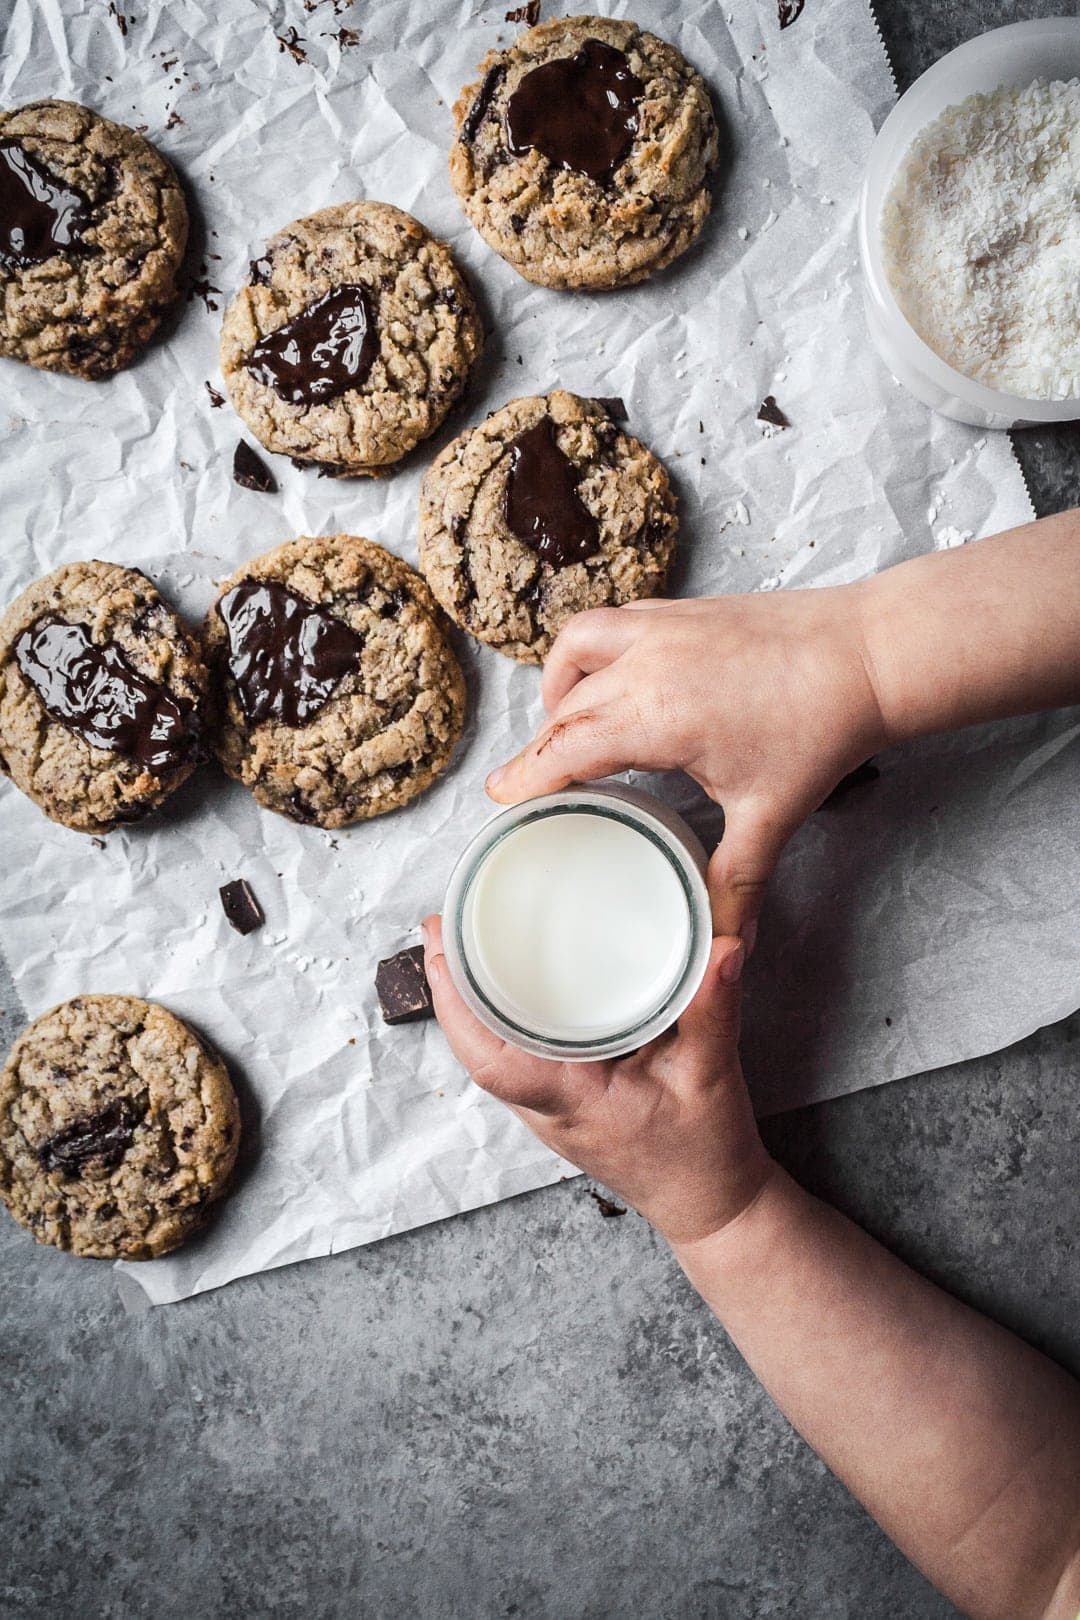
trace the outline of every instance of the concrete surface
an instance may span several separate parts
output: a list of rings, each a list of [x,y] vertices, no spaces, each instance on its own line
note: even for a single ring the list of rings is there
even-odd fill
[[[779,1417],[651,1233],[635,1216],[605,1220],[579,1181],[353,1253],[244,1281],[190,1304],[128,1316],[108,1270],[36,1247],[10,1221],[0,1219],[0,1616],[54,1620],[243,1616],[567,1620],[941,1620],[955,1613],[898,1554]],[[1075,1097],[1080,1017],[996,1056],[770,1121],[769,1144],[796,1174],[932,1276],[1080,1369],[1080,1179],[1076,1176]],[[881,0],[880,23],[903,85],[954,43],[994,24],[1059,8],[994,0]],[[1075,433],[1027,437],[1020,452],[1041,512],[1079,500]],[[4,1047],[23,1018],[8,984],[2,998]]]

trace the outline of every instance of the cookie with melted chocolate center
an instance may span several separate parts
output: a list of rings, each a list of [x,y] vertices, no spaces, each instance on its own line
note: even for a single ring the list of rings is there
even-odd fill
[[[425,582],[401,560],[368,539],[344,535],[296,539],[252,561],[226,581],[205,620],[203,640],[211,673],[211,742],[226,771],[249,787],[260,804],[294,820],[333,829],[401,807],[429,787],[448,763],[465,721],[465,684],[439,612]]]
[[[240,1133],[239,1107],[224,1064],[192,1030],[166,1009],[133,996],[84,994],[38,1017],[19,1037],[0,1075],[0,1201],[37,1240],[87,1257],[148,1259],[172,1250],[202,1226],[211,1205],[222,1195],[236,1157]]]
[[[46,99],[0,114],[0,354],[43,369],[69,372],[88,379],[99,379],[130,363],[148,342],[177,293],[176,279],[188,237],[188,214],[183,191],[171,164],[140,134],[75,103]]]
[[[66,565],[28,587],[0,619],[0,769],[52,819],[78,831],[100,833],[151,814],[191,773],[202,756],[203,707],[208,679],[197,640],[142,572],[115,564],[91,561]]]
[[[467,216],[489,245],[527,279],[551,287],[604,289],[625,286],[648,277],[680,256],[698,236],[710,207],[710,175],[719,153],[717,125],[706,84],[676,48],[626,20],[579,15],[551,20],[527,31],[508,49],[490,52],[479,66],[480,79],[463,90],[453,109],[457,135],[450,156],[450,179]]]
[[[421,489],[419,525],[421,567],[438,602],[468,633],[524,663],[541,663],[560,628],[578,611],[655,595],[663,589],[678,530],[676,502],[667,473],[656,457],[614,421],[604,402],[557,391],[550,395],[515,400],[451,442],[427,471]]]
[[[384,203],[356,202],[327,208],[287,226],[270,240],[262,257],[252,261],[249,281],[228,307],[221,332],[221,366],[232,404],[266,449],[316,464],[338,476],[376,475],[389,469],[438,427],[461,394],[482,346],[482,328],[471,294],[448,249],[407,213]]]

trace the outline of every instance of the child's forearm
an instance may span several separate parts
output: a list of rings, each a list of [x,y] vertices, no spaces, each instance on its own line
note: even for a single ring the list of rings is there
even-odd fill
[[[779,1170],[745,1214],[713,1236],[675,1250],[680,1263],[780,1408],[907,1555],[959,1606],[978,1620],[1073,1620],[1080,1608],[1080,1385],[1041,1354],[918,1276],[841,1215],[807,1195]]]
[[[882,715],[884,738],[889,744],[986,721],[1080,702],[1080,512],[1073,510],[953,551],[922,557],[895,567],[855,588],[862,603],[864,641]]]

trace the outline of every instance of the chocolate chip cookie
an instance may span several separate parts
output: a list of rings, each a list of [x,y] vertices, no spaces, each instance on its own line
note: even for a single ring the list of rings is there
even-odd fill
[[[709,174],[717,159],[718,130],[705,82],[675,48],[629,21],[580,15],[554,19],[525,32],[509,49],[490,52],[479,66],[480,79],[463,91],[453,110],[458,135],[450,156],[450,179],[468,217],[487,243],[526,279],[550,287],[603,289],[625,286],[648,277],[680,256],[696,238],[710,209]]]
[[[411,216],[385,203],[358,202],[330,207],[291,224],[269,241],[263,256],[252,262],[250,280],[226,310],[221,341],[221,366],[232,404],[266,449],[317,464],[337,475],[378,475],[438,428],[460,395],[482,346],[482,329],[471,294],[448,249]]]
[[[43,100],[0,114],[0,354],[42,368],[98,379],[128,364],[147,343],[176,294],[176,276],[187,242],[188,215],[183,192],[171,164],[141,135],[71,101]]]
[[[294,820],[333,829],[398,808],[425,790],[446,766],[465,721],[465,683],[427,585],[408,565],[367,539],[341,534],[325,538],[297,538],[254,560],[225,582],[205,621],[204,643],[211,672],[213,745],[226,771],[251,789],[259,803]]]
[[[0,769],[52,819],[76,830],[99,833],[148,815],[191,774],[201,755],[202,708],[208,680],[197,641],[142,572],[111,563],[90,561],[67,565],[30,585],[0,619]]]
[[[431,466],[422,483],[419,522],[421,566],[437,600],[456,622],[478,639],[525,663],[541,663],[561,626],[578,611],[654,595],[663,589],[678,529],[676,503],[665,468],[647,448],[616,425],[603,402],[560,392],[513,401],[449,444]]]
[[[88,1257],[149,1259],[174,1249],[202,1225],[209,1207],[221,1194],[236,1157],[240,1131],[238,1105],[225,1066],[182,1021],[164,1008],[132,996],[84,994],[43,1014],[20,1035],[0,1075],[0,1201],[38,1240]]]

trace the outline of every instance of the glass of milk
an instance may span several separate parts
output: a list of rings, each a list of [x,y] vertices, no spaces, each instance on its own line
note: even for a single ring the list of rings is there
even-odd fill
[[[704,849],[684,821],[661,801],[620,783],[596,783],[533,799],[496,815],[476,836],[453,869],[444,904],[444,949],[451,978],[468,1006],[490,1029],[518,1047],[545,1057],[579,1062],[621,1055],[642,1045],[672,1025],[699,987],[708,958],[712,934]]]

